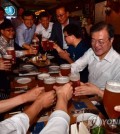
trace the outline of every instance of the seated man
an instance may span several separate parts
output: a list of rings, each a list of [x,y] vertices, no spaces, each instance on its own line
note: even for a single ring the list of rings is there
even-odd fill
[[[0,31],[0,55],[4,55],[7,54],[7,50],[6,52],[7,48],[8,47],[14,47],[14,38],[15,32],[13,26],[11,22],[7,23],[9,22],[4,22],[1,24]]]
[[[50,17],[48,13],[46,12],[41,12],[39,16],[39,20],[40,24],[37,25],[35,33],[35,36],[40,35],[42,36],[42,39],[49,39],[51,35],[52,28],[53,24],[54,23],[50,22]]]
[[[100,22],[96,24],[91,28],[91,40],[92,50],[91,48],[81,57],[75,62],[71,64],[71,71],[74,73],[81,71],[88,65],[89,77],[88,82],[89,80],[89,83],[83,84],[75,89],[75,93],[73,93],[77,96],[82,95],[96,95],[102,97],[103,97],[106,81],[111,80],[120,80],[120,55],[113,49],[112,45],[114,38],[114,30],[112,25],[108,24],[105,22]]]
[[[82,56],[83,56],[84,53],[88,50],[89,46],[82,40],[81,29],[75,24],[68,24],[63,30],[65,40],[69,46],[67,50],[62,50],[58,45],[54,45],[54,48],[57,50],[60,57],[65,60],[69,63],[72,63]],[[88,78],[87,79],[88,75],[88,71],[87,69],[87,68],[83,70],[85,71],[80,72],[81,77],[81,81],[83,82],[87,82]]]
[[[54,111],[49,118],[49,120],[47,124],[44,129],[39,133],[41,134],[54,134],[52,133],[59,134],[69,134],[69,128],[70,118],[68,114],[66,113],[67,111],[67,106],[68,102],[72,96],[73,91],[70,83],[67,84],[61,87],[54,87],[56,91],[57,97],[57,103]],[[43,108],[45,108],[51,105],[51,102],[54,103],[54,97],[56,96],[51,96],[50,92],[45,92],[47,93],[42,93],[30,107],[23,112],[25,113],[18,114],[10,118],[5,120],[0,123],[0,127],[1,133],[10,133],[14,131],[16,134],[18,133],[25,134],[27,131],[29,127],[29,123],[32,123],[33,120]],[[39,104],[39,108],[38,106]]]
[[[17,27],[16,32],[16,40],[15,38],[16,47],[15,45],[16,49],[26,49],[30,51],[30,53],[36,54],[37,52],[33,46],[32,48],[32,43],[31,45],[32,40],[35,30],[36,27],[34,23],[34,17],[33,13],[29,11],[25,11],[22,16],[23,19],[23,23],[19,26]]]

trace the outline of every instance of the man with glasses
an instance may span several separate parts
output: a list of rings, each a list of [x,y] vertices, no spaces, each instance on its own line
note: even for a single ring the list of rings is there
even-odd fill
[[[53,26],[51,35],[50,40],[52,40],[61,47],[61,48],[66,50],[67,48],[68,50],[68,47],[64,37],[63,30],[66,25],[70,24],[74,24],[79,25],[80,28],[80,23],[70,18],[69,17],[69,13],[66,8],[62,5],[61,5],[57,7],[56,10],[56,17],[58,21],[59,22],[54,23]]]
[[[30,11],[25,11],[22,16],[23,20],[23,23],[19,26],[17,27],[16,32],[16,40],[15,38],[16,45],[16,49],[25,49],[29,50],[30,53],[35,54],[37,53],[37,49],[36,51],[34,47],[33,48],[31,44],[33,36],[35,32],[36,27],[34,23],[34,16],[32,12]]]
[[[87,95],[96,95],[100,97],[103,97],[106,81],[111,80],[120,80],[120,55],[113,49],[112,45],[114,38],[114,30],[112,26],[113,25],[108,24],[105,22],[100,22],[96,24],[91,28],[91,42],[92,48],[91,48],[80,58],[75,62],[71,64],[71,69],[72,73],[75,73],[81,71],[88,65],[89,75],[89,83],[84,83],[86,84],[81,83],[81,86],[80,86],[76,88],[74,93],[76,96]]]

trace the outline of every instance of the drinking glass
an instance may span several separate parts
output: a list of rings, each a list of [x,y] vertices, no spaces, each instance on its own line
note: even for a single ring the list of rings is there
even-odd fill
[[[108,129],[110,130],[111,134],[113,133],[117,133],[120,132],[120,128],[117,126],[120,125],[120,123],[119,119],[118,119],[120,116],[120,112],[115,111],[114,108],[116,105],[120,105],[120,82],[116,81],[112,80],[114,81],[110,80],[112,81],[107,81],[105,88],[103,99],[103,103],[106,111],[109,117],[110,123],[108,124],[106,124]]]
[[[70,81],[72,82],[73,90],[73,94],[74,92],[76,87],[80,86],[80,75],[81,74],[77,73],[72,74],[74,73],[70,74],[69,78],[70,76]],[[72,99],[74,100],[79,98],[78,97],[74,95],[73,95]]]
[[[61,64],[60,67],[60,72],[62,76],[68,76],[70,74],[71,70],[71,65],[69,64]]]
[[[16,58],[15,51],[14,47],[7,47],[7,49],[6,50],[8,55],[12,55],[12,62],[15,63],[16,62]]]
[[[68,76],[58,76],[60,77],[56,77],[56,85],[59,86],[63,85],[69,82],[70,80]]]
[[[45,91],[49,91],[53,90],[53,86],[54,86],[56,82],[55,77],[49,77],[45,79],[44,78],[44,83]]]
[[[50,74],[48,73],[42,73],[38,75],[38,85],[42,87],[43,85],[44,87],[44,79],[48,78],[49,76],[50,78]]]
[[[39,51],[39,44],[38,44],[36,39],[33,39],[32,42],[33,42],[32,46],[38,51]]]

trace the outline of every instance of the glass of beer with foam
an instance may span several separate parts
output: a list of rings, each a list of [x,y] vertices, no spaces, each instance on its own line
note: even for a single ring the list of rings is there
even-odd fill
[[[107,81],[105,88],[103,99],[103,101],[104,107],[109,117],[110,123],[106,125],[110,127],[109,128],[110,134],[115,134],[113,133],[117,134],[117,132],[120,132],[120,125],[118,128],[118,126],[120,122],[118,118],[120,118],[120,112],[115,111],[114,108],[115,106],[120,105],[120,82],[112,80],[111,81]]]

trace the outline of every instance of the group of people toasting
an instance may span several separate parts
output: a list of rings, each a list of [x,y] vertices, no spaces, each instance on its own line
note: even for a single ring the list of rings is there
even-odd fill
[[[5,100],[0,101],[0,111],[4,112],[14,107],[27,102],[31,101],[33,102],[31,106],[21,114],[16,115],[0,123],[0,127],[3,133],[10,133],[14,131],[16,133],[26,133],[29,127],[29,123],[31,123],[34,117],[44,108],[51,106],[55,100],[57,94],[57,102],[55,111],[51,115],[49,119],[48,123],[41,133],[48,134],[46,133],[64,134],[69,133],[69,126],[70,118],[67,112],[67,106],[68,102],[72,96],[73,93],[75,96],[90,95],[99,97],[102,99],[104,95],[105,86],[107,81],[111,80],[118,81],[120,80],[120,55],[113,49],[112,45],[114,38],[114,29],[112,25],[105,22],[101,22],[97,23],[92,26],[90,31],[91,41],[91,47],[82,39],[83,35],[82,36],[81,30],[80,23],[70,18],[69,17],[69,13],[64,6],[58,6],[56,9],[56,14],[57,22],[51,23],[48,13],[44,12],[40,14],[40,24],[36,27],[34,23],[34,15],[29,11],[25,11],[22,15],[22,23],[17,27],[15,33],[14,27],[11,22],[5,22],[5,21],[0,24],[0,52],[1,56],[7,53],[7,47],[13,45],[13,40],[15,35],[14,45],[15,49],[25,50],[24,51],[25,54],[36,54],[37,50],[33,46],[31,43],[34,37],[37,41],[37,35],[42,35],[42,40],[46,39],[54,41],[54,46],[53,44],[54,51],[52,52],[58,60],[58,64],[67,63],[71,64],[71,73],[81,73],[81,81],[80,86],[76,87],[74,92],[73,91],[71,83],[66,84],[60,87],[54,87],[55,91],[45,92],[43,87],[38,88],[38,87],[26,93],[11,99]],[[10,65],[11,64],[5,61],[1,57],[0,68],[2,70],[8,70]],[[119,106],[114,109],[120,111]],[[28,100],[25,100],[26,96],[28,97]]]

